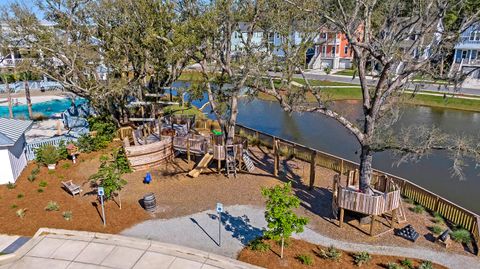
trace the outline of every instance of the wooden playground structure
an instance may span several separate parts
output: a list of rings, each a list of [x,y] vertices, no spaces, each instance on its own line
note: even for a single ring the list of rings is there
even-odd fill
[[[217,127],[212,120],[203,120],[195,122],[195,118],[184,119],[177,117],[173,117],[169,122],[168,127],[162,125],[159,120],[153,120],[145,122],[136,128],[128,127],[121,128],[118,132],[118,137],[123,140],[125,152],[131,166],[135,171],[148,169],[169,161],[181,154],[185,155],[189,162],[193,156],[198,157],[202,157],[195,167],[188,174],[190,177],[195,178],[205,171],[215,159],[217,163],[217,172],[221,173],[223,162],[225,165],[225,171],[227,176],[236,176],[237,171],[244,170],[251,172],[256,168],[249,156],[247,140],[243,138],[236,138],[232,144],[225,145],[223,135],[214,135],[211,129]]]
[[[371,194],[364,193],[359,191],[358,170],[349,171],[345,185],[341,184],[340,175],[335,175],[333,183],[333,191],[332,208],[335,218],[339,209],[339,226],[341,227],[344,221],[345,210],[356,212],[365,215],[370,216],[370,235],[373,236],[375,222],[378,217],[384,217],[390,220],[390,228],[393,229],[395,222],[400,223],[404,221],[405,215],[401,203],[400,188],[391,180],[385,176],[376,176],[370,188]]]

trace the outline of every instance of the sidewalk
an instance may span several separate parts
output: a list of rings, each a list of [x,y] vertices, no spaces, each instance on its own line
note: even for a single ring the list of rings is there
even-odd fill
[[[132,238],[123,236],[86,232],[41,228],[30,241],[13,254],[0,255],[0,269],[42,268],[53,269],[104,269],[108,268],[129,269],[145,269],[149,268],[168,269],[217,269],[221,268],[230,269],[258,269],[259,267],[221,256],[185,247],[146,240]]]

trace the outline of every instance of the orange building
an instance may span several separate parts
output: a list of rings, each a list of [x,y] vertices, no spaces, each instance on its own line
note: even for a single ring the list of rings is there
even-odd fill
[[[310,60],[308,63],[310,69],[323,69],[328,67],[332,69],[347,69],[352,67],[352,60],[353,52],[349,45],[344,33],[331,31],[326,31],[321,33],[315,43],[314,49],[311,52]]]

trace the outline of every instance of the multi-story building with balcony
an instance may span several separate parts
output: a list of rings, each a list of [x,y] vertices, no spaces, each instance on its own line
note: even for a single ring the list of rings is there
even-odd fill
[[[307,54],[307,59],[308,67],[312,69],[321,69],[325,68],[338,69],[346,69],[352,67],[352,61],[353,53],[344,34],[340,32],[331,30],[323,30],[315,40],[315,46]]]
[[[450,72],[452,74],[459,71],[468,74],[470,79],[480,80],[480,22],[471,26],[461,34],[460,38],[455,47],[454,57]]]

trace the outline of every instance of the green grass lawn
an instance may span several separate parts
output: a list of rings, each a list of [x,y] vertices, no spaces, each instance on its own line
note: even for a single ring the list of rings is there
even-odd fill
[[[196,107],[192,105],[190,107],[178,105],[171,105],[163,108],[163,112],[167,115],[171,114],[188,115],[196,115],[197,118],[205,118],[205,116],[202,111],[201,111]]]
[[[343,69],[345,70],[341,70],[333,74],[337,75],[341,75],[353,77],[354,74],[356,70],[352,69]]]
[[[480,100],[463,99],[450,97],[444,98],[441,96],[424,95],[418,94],[413,97],[409,93],[405,93],[405,102],[409,104],[445,108],[463,110],[480,112]],[[326,97],[332,101],[351,100],[362,100],[362,94],[360,88],[326,88],[324,91]],[[270,96],[261,93],[258,98],[265,100],[275,101],[276,99]],[[306,100],[310,102],[315,102],[316,100],[313,95],[307,94]]]
[[[196,71],[183,71],[178,80],[181,81],[199,81],[203,80],[202,74],[200,72]]]

